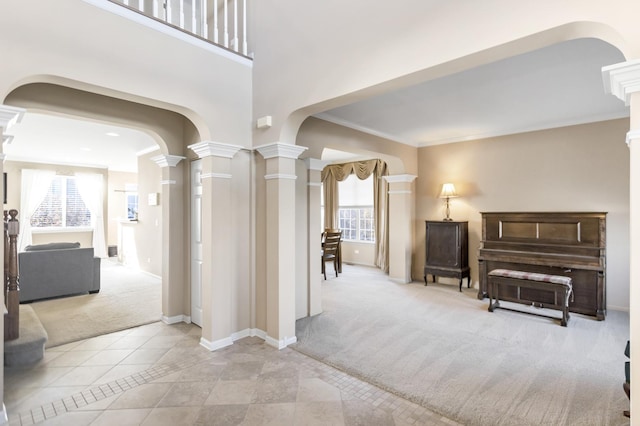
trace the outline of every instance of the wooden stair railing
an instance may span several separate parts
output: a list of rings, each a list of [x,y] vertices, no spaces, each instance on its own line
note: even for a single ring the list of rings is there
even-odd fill
[[[19,301],[17,241],[19,230],[19,222],[16,218],[18,211],[12,208],[8,213],[4,211],[5,225],[5,253],[4,258],[5,264],[4,268],[5,272],[5,301],[7,312],[5,315],[4,328],[4,341],[13,340],[19,338]]]

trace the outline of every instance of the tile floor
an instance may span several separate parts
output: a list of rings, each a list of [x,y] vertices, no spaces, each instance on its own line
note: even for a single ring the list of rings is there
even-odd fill
[[[167,325],[159,322],[144,326],[48,349],[43,360],[32,369],[24,370],[5,368],[5,403],[11,425],[155,425],[385,425],[453,425],[457,423],[288,348],[279,351],[265,344],[261,339],[252,337],[239,340],[231,346],[211,353],[199,345],[200,330],[197,326],[186,324]]]

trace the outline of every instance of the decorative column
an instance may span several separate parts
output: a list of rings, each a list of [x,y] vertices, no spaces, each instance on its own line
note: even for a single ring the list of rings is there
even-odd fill
[[[232,218],[232,197],[231,174],[232,158],[243,147],[210,141],[204,141],[189,146],[202,161],[202,210],[201,214],[202,238],[202,258],[207,260],[203,261],[201,273],[202,287],[202,336],[199,344],[212,351],[233,344],[232,317],[234,310],[232,295],[235,284],[232,273],[234,261],[232,253],[233,239],[231,226]]]
[[[266,343],[281,349],[296,342],[295,329],[295,264],[291,261],[296,258],[295,217],[295,162],[306,147],[277,142],[256,148],[266,161],[266,268],[267,303],[266,314]]]
[[[12,139],[12,136],[6,134],[9,128],[15,124],[20,122],[26,110],[25,109],[13,107],[5,105],[0,105],[0,141],[10,143]],[[0,412],[0,423],[4,423],[8,424],[8,418],[6,409],[4,403],[4,386],[1,384],[4,383],[4,368],[0,373],[0,401],[2,401],[2,409]],[[2,152],[2,146],[0,143],[0,176],[2,176],[3,170],[3,164],[5,156]],[[4,366],[4,337],[0,342],[2,342],[2,349],[0,352],[0,360]],[[4,330],[4,315],[0,315],[0,330]],[[4,244],[0,244],[0,258],[4,258]],[[5,303],[4,296],[4,292],[3,290],[0,298],[3,306]]]
[[[307,315],[312,316],[322,312],[321,299],[322,299],[321,288],[321,265],[320,261],[321,245],[321,233],[322,229],[320,209],[321,209],[321,172],[328,162],[316,159],[308,158],[304,160],[307,168],[308,185],[307,196],[308,251],[308,264],[307,268],[308,274],[307,285],[307,289],[308,310]]]
[[[603,67],[602,72],[606,91],[613,94],[630,106],[630,129],[626,138],[630,153],[630,259],[632,259],[630,266],[630,309],[631,383],[640,384],[640,291],[636,284],[640,278],[640,269],[634,260],[639,258],[640,254],[640,60],[635,60]],[[631,395],[631,412],[637,416],[640,405],[640,393],[636,390]],[[624,351],[623,346],[619,350]]]
[[[184,174],[183,167],[178,165],[185,157],[174,155],[159,155],[149,159],[162,168],[162,192],[160,198],[162,214],[162,320],[169,324],[184,321],[184,316],[184,248],[185,240],[182,225],[184,221]]]
[[[389,184],[389,189],[388,193],[389,199],[389,210],[388,214],[389,220],[389,279],[402,283],[406,283],[411,282],[411,259],[413,247],[413,207],[415,202],[414,195],[412,188],[412,183],[417,176],[404,174],[383,177]]]

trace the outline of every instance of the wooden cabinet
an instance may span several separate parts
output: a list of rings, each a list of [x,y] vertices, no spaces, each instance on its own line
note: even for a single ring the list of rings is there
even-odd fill
[[[425,286],[428,281],[428,275],[432,275],[434,283],[437,276],[444,277],[455,278],[459,278],[459,290],[461,291],[463,278],[467,277],[467,286],[470,287],[470,269],[468,265],[468,222],[442,221],[426,221],[426,234],[425,238],[426,254],[424,273]]]

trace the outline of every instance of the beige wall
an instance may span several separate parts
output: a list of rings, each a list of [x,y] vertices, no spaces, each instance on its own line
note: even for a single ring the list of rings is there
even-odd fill
[[[343,262],[348,263],[366,266],[375,266],[375,245],[370,243],[344,242],[342,244],[341,253]]]
[[[321,159],[325,148],[348,152],[370,158],[378,158],[387,162],[390,174],[399,174],[406,173],[413,174],[417,173],[417,160],[415,147],[385,139],[312,117],[308,117],[302,125],[296,138],[296,144],[310,148],[300,156],[306,158]]]
[[[419,281],[423,279],[424,255],[424,220],[438,220],[444,217],[444,203],[437,198],[442,182],[454,182],[461,196],[451,200],[451,215],[456,220],[468,220],[470,225],[469,252],[473,283],[477,285],[477,252],[481,235],[480,224],[480,211],[607,211],[607,304],[609,309],[629,309],[629,153],[624,141],[629,127],[628,120],[624,119],[474,141],[420,148],[415,148],[391,142],[383,143],[377,138],[316,119],[308,119],[301,127],[297,140],[298,145],[310,146],[308,156],[320,155],[324,146],[351,152],[367,152],[375,154],[378,148],[389,158],[394,159],[393,148],[397,148],[396,165],[416,164],[415,171],[418,176],[414,184],[416,198],[412,268],[412,278]],[[355,246],[345,243],[345,260],[360,263],[354,255]],[[300,187],[300,196],[306,191]]]
[[[419,148],[419,171],[416,183],[416,236],[413,263],[413,279],[420,280],[423,276],[425,220],[440,220],[443,216],[443,200],[436,198],[442,182],[453,182],[458,190],[460,197],[451,200],[451,215],[453,219],[469,221],[469,251],[472,280],[476,286],[478,279],[477,254],[481,236],[481,211],[607,211],[607,308],[625,310],[629,308],[629,151],[624,141],[629,127],[628,119],[611,121],[446,145]]]
[[[247,150],[241,150],[234,156],[231,166],[232,179],[231,184],[233,197],[232,202],[232,221],[230,225],[232,230],[232,245],[231,249],[233,290],[232,299],[234,303],[232,307],[232,328],[237,331],[255,327],[252,323],[253,308],[255,303],[253,299],[255,291],[253,263],[255,259],[252,241],[254,230],[252,224],[254,219],[252,198],[253,174],[253,154]]]
[[[267,320],[267,284],[266,275],[267,271],[266,260],[266,248],[267,244],[266,237],[266,183],[264,177],[266,173],[266,162],[260,154],[254,152],[253,157],[255,195],[255,269],[255,327],[261,330],[266,330]]]
[[[298,160],[296,163],[296,187],[295,212],[296,221],[295,242],[296,246],[295,263],[296,270],[295,274],[296,290],[295,298],[296,300],[296,319],[308,316],[308,301],[309,293],[307,260],[308,232],[309,227],[307,210],[308,184],[308,179],[307,168],[304,161]],[[319,262],[320,252],[318,248],[317,257]]]
[[[149,159],[158,153],[157,152],[140,156],[138,160],[138,184],[139,206],[138,223],[134,226],[136,251],[140,269],[158,276],[162,276],[162,222],[163,218],[161,205],[164,201],[161,196],[162,190],[162,172],[160,167],[154,162]],[[148,194],[158,194],[159,203],[155,205],[148,205]]]

